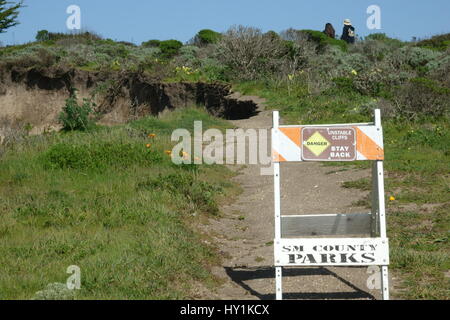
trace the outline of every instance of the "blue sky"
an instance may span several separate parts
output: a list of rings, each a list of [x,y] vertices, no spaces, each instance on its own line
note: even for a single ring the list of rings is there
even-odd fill
[[[393,37],[408,41],[414,36],[422,38],[441,33],[450,32],[450,0],[413,1],[409,0],[239,0],[131,0],[124,1],[109,0],[24,0],[27,7],[23,9],[19,17],[21,24],[8,30],[6,34],[0,34],[0,41],[4,44],[17,44],[34,40],[37,31],[44,29],[61,32],[67,31],[66,22],[69,15],[65,12],[68,6],[74,4],[81,8],[82,29],[93,30],[107,38],[138,43],[151,39],[177,39],[184,42],[190,39],[201,29],[207,28],[222,32],[236,24],[258,27],[266,31],[270,30],[281,31],[290,28],[323,30],[325,23],[330,22],[335,26],[337,33],[341,34],[343,18],[350,18],[357,29],[357,33],[362,36],[375,32],[383,32]],[[369,30],[365,24],[369,16],[366,12],[369,5],[377,5],[381,8],[382,30]]]

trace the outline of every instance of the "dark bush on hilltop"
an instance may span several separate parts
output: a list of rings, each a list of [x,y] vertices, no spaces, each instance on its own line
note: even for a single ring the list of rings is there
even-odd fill
[[[299,31],[305,35],[306,35],[307,39],[316,43],[317,45],[317,49],[319,53],[323,51],[326,47],[330,45],[339,47],[342,51],[346,52],[348,48],[348,46],[346,42],[342,40],[334,39],[329,37],[322,32],[321,31],[309,30],[301,30]]]
[[[205,46],[209,44],[214,44],[221,40],[222,34],[212,30],[208,29],[204,29],[200,31],[197,34],[194,39],[194,44],[200,46]]]
[[[280,35],[276,32],[272,30],[271,30],[267,32],[266,31],[265,36],[273,39],[274,40],[279,39],[280,37]]]
[[[42,30],[37,33],[36,38],[37,41],[55,41],[68,39],[77,40],[92,41],[101,40],[102,38],[101,36],[93,32],[89,32],[71,33],[59,33],[49,32],[46,30]]]
[[[137,47],[137,45],[131,42],[125,41],[118,41],[117,44],[118,44],[131,47]]]
[[[431,49],[435,50],[444,51],[450,47],[450,33],[446,33],[448,34],[444,34],[433,36],[432,38],[420,41],[417,44],[417,46]]]
[[[148,47],[159,48],[159,47],[161,43],[161,41],[160,40],[152,39],[154,40],[150,40],[142,43],[143,48],[144,47]]]
[[[424,78],[413,78],[405,85],[400,88],[399,89],[394,100],[397,105],[397,113],[402,116],[408,119],[415,120],[425,116],[428,117],[440,117],[446,115],[450,112],[450,89],[442,86],[435,81]]]
[[[371,34],[367,36],[366,36],[365,40],[370,40],[383,41],[387,41],[385,40],[389,39],[385,33],[373,33],[375,34]]]
[[[46,30],[42,30],[38,31],[38,32],[36,36],[36,41],[46,41],[50,40],[50,35],[48,31]]]
[[[176,40],[166,40],[160,42],[159,48],[161,51],[161,55],[165,58],[171,58],[179,53],[179,52],[183,45],[180,41]]]

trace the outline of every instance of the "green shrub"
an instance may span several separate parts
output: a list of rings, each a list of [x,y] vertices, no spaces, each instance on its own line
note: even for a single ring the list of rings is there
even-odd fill
[[[280,39],[280,35],[276,32],[272,30],[271,30],[265,33],[265,35],[266,37],[271,38],[274,40]]]
[[[370,60],[368,59],[366,55],[359,53],[355,53],[347,54],[349,53],[345,54],[344,54],[341,60],[343,65],[348,66],[348,67],[351,73],[354,70],[358,72],[358,73],[371,68],[372,64]]]
[[[420,70],[426,69],[427,64],[431,63],[436,60],[440,58],[441,54],[437,52],[430,49],[417,47],[404,47],[391,53],[390,59],[392,62],[395,68],[401,68],[405,66],[415,69]]]
[[[387,41],[385,40],[389,39],[385,33],[373,33],[375,34],[371,34],[367,36],[366,36],[365,40],[370,40],[383,41]]]
[[[41,30],[40,32],[39,30],[36,36],[36,41],[46,41],[50,40],[50,36],[48,31],[46,30]]]
[[[161,42],[162,41],[158,40],[152,39],[154,40],[150,40],[142,43],[142,46],[145,47],[154,47],[159,48],[159,47],[161,43]]]
[[[286,54],[289,59],[294,59],[296,55],[297,51],[297,49],[295,45],[295,42],[290,40],[284,40],[283,39],[282,44],[284,47]]]
[[[321,74],[332,79],[338,77],[350,77],[355,71],[359,73],[371,68],[373,64],[364,54],[358,52],[354,53],[343,52],[341,49],[335,46],[330,46],[321,54],[313,54],[308,58],[309,62],[309,67],[314,69],[314,73]]]
[[[202,73],[206,76],[206,78],[212,81],[229,81],[230,79],[229,75],[230,71],[227,67],[219,61],[211,58],[201,59],[201,69]]]
[[[356,89],[353,78],[345,77],[336,77],[338,78],[333,78],[332,81],[340,91],[347,92],[352,92],[356,91]]]
[[[135,165],[149,165],[163,161],[163,154],[157,151],[146,149],[143,144],[119,142],[108,142],[100,141],[87,144],[82,144],[76,145],[64,143],[60,143],[52,146],[44,153],[42,158],[44,165],[47,169],[79,169],[83,170],[94,169],[105,169],[109,167],[126,168]]]
[[[403,45],[404,43],[400,40],[393,38],[388,37],[385,33],[373,33],[375,34],[371,34],[365,37],[364,41],[375,41],[382,42],[391,46],[395,46],[399,47]]]
[[[66,100],[66,103],[62,111],[59,116],[59,121],[62,125],[64,130],[68,131],[81,130],[86,130],[93,124],[90,118],[90,114],[93,112],[91,101],[87,99],[83,99],[83,104],[79,106],[75,92],[71,97]]]
[[[189,46],[184,46],[180,49],[179,54],[177,58],[177,65],[181,65],[191,67],[197,67],[199,63],[199,58],[198,60],[197,55],[200,49],[196,46],[188,45]]]
[[[166,40],[161,42],[159,46],[159,47],[161,51],[161,55],[165,58],[171,58],[179,53],[179,52],[183,45],[180,41],[176,40]]]
[[[42,36],[46,36],[48,38],[44,40],[48,40],[55,41],[66,40],[70,40],[80,42],[88,42],[101,40],[102,38],[101,36],[93,32],[87,32],[89,31],[84,32],[72,33],[50,32],[44,32],[47,30],[43,30]],[[38,34],[39,36],[39,31]]]
[[[400,88],[397,93],[395,98],[399,106],[399,114],[408,119],[414,120],[429,117],[435,117],[448,116],[450,109],[450,89],[442,86],[435,81],[425,78],[413,78],[405,85]]]
[[[450,132],[444,128],[440,126],[434,126],[430,127],[425,127],[419,128],[415,130],[409,130],[407,134],[403,137],[403,144],[409,146],[423,146],[432,148],[436,150],[440,150],[442,151],[450,149],[449,140],[450,142]]]
[[[392,98],[397,87],[408,82],[408,80],[415,76],[414,73],[403,71],[401,71],[394,73],[390,67],[384,64],[376,64],[369,68],[357,73],[354,77],[354,81],[353,82],[356,89],[361,94],[375,97]]]
[[[194,43],[200,46],[204,46],[210,44],[214,44],[220,41],[221,37],[222,37],[221,33],[219,33],[209,29],[204,29],[200,31],[199,31],[195,38]]]
[[[447,55],[440,59],[439,60],[434,62],[430,62],[426,67],[428,68],[429,72],[428,76],[434,80],[438,81],[440,83],[444,86],[448,88],[450,88],[450,72],[447,71],[450,70],[450,55]]]
[[[443,51],[447,50],[450,46],[450,33],[446,33],[448,34],[436,35],[429,39],[423,40],[417,43],[417,46],[424,48],[432,49],[434,50]]]
[[[450,55],[447,54],[440,57],[439,58],[428,62],[425,66],[428,72],[440,72],[447,73],[448,75],[448,70],[450,70]]]
[[[393,49],[390,45],[385,42],[381,41],[373,40],[363,40],[365,41],[358,42],[350,47],[350,52],[364,55],[370,62],[379,62],[384,60]]]
[[[312,41],[316,43],[318,47],[318,51],[321,52],[325,49],[326,46],[330,45],[339,47],[342,51],[346,52],[348,50],[348,46],[346,42],[342,40],[334,39],[331,38],[324,34],[323,32],[314,30],[300,30],[300,32],[306,35],[308,39],[308,40]]]
[[[18,68],[42,68],[49,67],[60,61],[62,54],[62,50],[58,49],[59,48],[48,47],[42,42],[40,43],[31,45],[14,47],[9,50],[5,50],[3,58],[1,62],[6,68],[20,67]]]
[[[354,84],[356,89],[362,94],[373,96],[379,96],[384,89],[387,85],[387,81],[386,74],[383,70],[376,68],[363,72],[358,73],[354,80]]]

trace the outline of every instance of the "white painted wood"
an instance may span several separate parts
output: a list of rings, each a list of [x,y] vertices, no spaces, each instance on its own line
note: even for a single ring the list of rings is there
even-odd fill
[[[275,239],[281,239],[281,200],[280,191],[281,193],[280,186],[280,163],[275,161],[274,166],[274,201],[275,223]],[[278,132],[279,122],[279,112],[274,110],[273,117],[273,131],[272,142],[276,147],[279,146]]]
[[[379,211],[378,190],[378,184],[377,167],[376,162],[373,162],[372,169],[372,189],[371,218],[371,236],[373,237],[377,237],[380,235],[379,228]]]
[[[273,127],[274,129],[278,129],[280,125],[279,124],[279,111],[274,111],[273,114]]]
[[[379,216],[379,228],[381,237],[387,237],[386,223],[385,200],[384,177],[384,165],[383,161],[376,161],[377,173],[378,200]],[[389,282],[388,267],[386,263],[382,267],[382,292],[383,300],[389,300]],[[380,130],[382,133],[381,120],[381,113],[380,109],[375,109],[375,124]]]
[[[389,246],[388,239],[378,238],[308,238],[304,239],[282,239],[275,242],[274,248],[276,267],[285,266],[358,266],[381,265],[385,265],[389,264]]]
[[[305,128],[312,127],[332,127],[351,126],[372,126],[375,124],[372,122],[368,122],[370,123],[361,123],[341,124],[329,124],[309,125],[281,125],[280,128],[302,128],[307,127]]]
[[[379,109],[375,109],[374,112],[375,119],[374,120],[374,125],[378,127],[381,127],[381,110]]]
[[[386,225],[385,198],[384,177],[384,165],[383,161],[376,161],[374,165],[376,169],[376,181],[378,206],[378,216],[377,214],[378,222],[379,234],[382,238],[386,238],[387,234]],[[389,286],[388,263],[384,263],[382,266],[381,276],[382,284],[382,294],[383,300],[389,300]],[[381,113],[381,109],[375,109],[375,125],[382,135]]]
[[[274,172],[274,201],[275,223],[275,242],[280,241],[281,235],[281,216],[280,177],[280,162],[273,162]],[[274,110],[273,115],[272,144],[278,151],[279,141],[278,133],[279,121],[279,112]],[[283,296],[282,289],[282,267],[275,267],[276,296],[276,300],[282,300]]]
[[[277,267],[275,268],[276,276],[276,300],[283,300],[282,285],[282,267]]]
[[[281,238],[281,219],[280,186],[280,163],[274,163],[274,193],[275,199],[274,197],[275,209],[275,238],[277,239]]]
[[[385,202],[385,195],[384,180],[383,161],[376,161],[377,171],[377,177],[378,197],[379,221],[380,237],[385,238],[387,233],[386,229],[386,225]]]
[[[382,295],[383,300],[388,300],[390,299],[389,294],[389,283],[388,270],[388,266],[382,266],[381,271]]]
[[[370,227],[371,217],[371,213],[357,213],[353,214],[333,214],[311,215],[281,216],[281,237],[284,238],[315,236],[355,235],[369,235],[371,232]]]

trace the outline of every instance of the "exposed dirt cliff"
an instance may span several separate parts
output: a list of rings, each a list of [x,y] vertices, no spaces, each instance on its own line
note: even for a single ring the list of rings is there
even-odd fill
[[[96,104],[96,110],[100,116],[99,122],[103,124],[118,124],[146,115],[157,115],[168,110],[191,106],[204,106],[211,114],[228,119],[237,119],[248,118],[256,112],[257,105],[251,100],[241,99],[239,95],[233,94],[230,85],[221,83],[190,83],[186,82],[172,83],[166,83],[154,80],[138,73],[118,73],[85,72],[77,70],[45,69],[17,69],[13,68],[9,70],[0,70],[0,136],[7,128],[28,126],[33,134],[38,134],[48,130],[59,130],[58,115],[65,104],[65,101],[75,89],[80,100],[84,98],[91,98]]]

